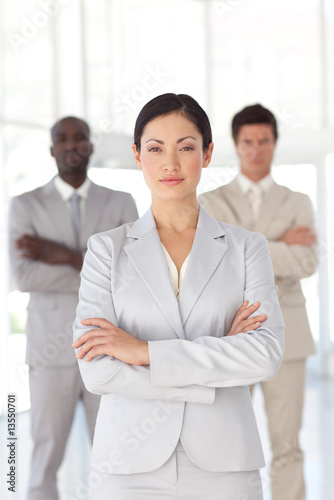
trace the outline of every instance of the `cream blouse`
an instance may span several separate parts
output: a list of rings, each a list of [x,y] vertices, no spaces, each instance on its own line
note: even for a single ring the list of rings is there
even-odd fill
[[[178,299],[180,291],[185,274],[188,265],[189,257],[190,253],[188,255],[184,261],[180,270],[180,275],[178,275],[178,272],[176,267],[172,259],[163,244],[162,245],[162,246],[166,259],[171,280],[174,291],[177,299]]]

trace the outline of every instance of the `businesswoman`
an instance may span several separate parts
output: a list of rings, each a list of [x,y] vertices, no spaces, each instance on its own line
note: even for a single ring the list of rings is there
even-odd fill
[[[135,222],[91,237],[83,268],[79,302],[74,327],[74,344],[82,376],[88,390],[102,396],[95,432],[92,461],[93,470],[88,485],[92,499],[105,500],[155,499],[258,500],[263,498],[259,469],[265,464],[247,384],[273,378],[279,367],[283,350],[283,323],[276,295],[271,265],[264,236],[214,220],[197,202],[196,191],[202,169],[209,165],[213,149],[210,124],[207,115],[194,99],[186,95],[164,94],[147,103],[137,117],[133,148],[135,159],[152,194],[152,206],[145,215]]]

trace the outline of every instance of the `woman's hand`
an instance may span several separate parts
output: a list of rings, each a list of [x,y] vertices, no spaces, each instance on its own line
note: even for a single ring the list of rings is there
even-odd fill
[[[257,310],[260,305],[258,301],[248,307],[248,301],[245,301],[239,309],[236,314],[232,323],[231,328],[227,335],[227,336],[231,336],[240,333],[244,333],[250,330],[255,330],[261,326],[261,323],[268,317],[264,314],[263,314],[249,318],[249,316]]]
[[[112,356],[125,362],[134,365],[149,365],[150,363],[148,347],[148,343],[140,340],[134,337],[105,319],[101,318],[88,318],[81,321],[82,325],[99,327],[99,329],[91,329],[74,342],[73,347],[76,349],[81,347],[76,356],[79,360],[85,357],[85,361],[91,361],[95,356],[102,355]]]

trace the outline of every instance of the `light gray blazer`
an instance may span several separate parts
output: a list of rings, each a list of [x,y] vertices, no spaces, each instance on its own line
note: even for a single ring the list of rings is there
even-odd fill
[[[92,463],[98,470],[124,474],[154,470],[162,465],[173,452],[180,438],[188,455],[199,467],[212,471],[252,470],[264,466],[264,461],[249,391],[248,384],[272,378],[278,370],[283,352],[283,322],[276,294],[271,264],[265,238],[261,235],[218,222],[201,208],[195,237],[178,302],[173,290],[164,254],[151,210],[136,222],[92,237],[89,241],[83,269],[74,332],[74,340],[89,329],[80,323],[81,319],[92,317],[105,318],[135,336],[149,342],[151,366],[133,366],[107,356],[96,357],[90,363],[79,359],[79,365],[86,389],[102,396],[95,434]],[[226,338],[236,311],[245,300],[261,302],[261,312],[268,313],[268,318],[258,330]]]
[[[39,371],[48,366],[62,366],[75,365],[76,361],[72,346],[72,326],[75,315],[75,310],[78,300],[78,290],[80,282],[79,272],[69,265],[51,265],[36,261],[21,258],[14,244],[15,240],[23,234],[28,234],[51,240],[71,248],[75,248],[75,234],[68,210],[52,181],[30,192],[25,193],[12,199],[9,220],[10,244],[10,259],[12,275],[18,289],[24,292],[30,292],[26,330],[27,336],[26,362]],[[130,221],[135,220],[138,216],[134,201],[130,194],[111,190],[91,183],[85,207],[84,225],[81,232],[81,251],[85,252],[88,239],[93,233],[116,227]]]
[[[317,266],[317,249],[316,245],[309,247],[298,245],[290,245],[277,240],[288,230],[298,225],[310,226],[315,232],[315,225],[313,208],[308,195],[293,191],[284,186],[274,183],[263,203],[258,219],[254,222],[249,204],[240,187],[238,182],[235,178],[231,183],[199,196],[199,201],[212,216],[222,221],[264,234],[268,241],[268,246],[275,276],[275,282],[278,287],[278,296],[285,323],[285,360],[302,359],[315,352],[314,344],[305,307],[305,298],[302,291],[300,280],[313,274]]]

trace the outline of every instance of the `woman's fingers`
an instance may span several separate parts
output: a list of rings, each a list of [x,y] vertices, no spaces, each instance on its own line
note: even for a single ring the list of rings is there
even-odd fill
[[[103,343],[103,341],[105,341],[104,337],[99,337],[95,335],[93,336],[89,336],[82,340],[83,336],[78,339],[73,345],[74,348],[81,348],[78,352],[76,357],[80,359],[94,346]],[[86,334],[93,332],[100,333],[100,331],[98,330],[92,330]]]
[[[89,340],[92,336],[97,334],[97,333],[101,334],[101,331],[99,330],[89,330],[89,331],[85,333],[76,340],[72,345],[72,347],[77,348],[81,346]]]
[[[244,324],[242,325],[247,326],[254,323],[259,322],[263,322],[268,317],[264,314],[262,314],[260,315],[254,316],[245,320],[244,320],[239,324]]]
[[[103,333],[103,330],[92,330],[86,333],[92,333],[93,331],[94,335],[87,338],[85,342],[81,346],[79,350],[76,355],[77,359],[81,359],[86,356],[86,361],[88,361],[97,355],[102,354],[108,355],[112,355],[112,349],[114,348],[116,337],[113,336],[112,332],[109,331],[107,336],[105,335],[96,335]],[[96,353],[92,357],[92,352]],[[97,353],[97,348],[99,350]]]
[[[105,354],[103,347],[104,346],[99,345],[92,348],[87,354],[85,360],[87,362],[91,361],[96,356]]]
[[[232,325],[235,326],[241,322],[242,321],[246,320],[250,316],[258,309],[260,305],[259,302],[255,302],[255,303],[249,306],[248,305],[248,301],[245,301],[239,309],[236,314],[233,321]]]
[[[90,326],[96,326],[102,328],[109,328],[114,326],[112,323],[107,320],[103,318],[88,318],[81,320],[81,322],[83,325]]]
[[[110,333],[110,330],[117,328],[112,323],[105,319],[101,318],[88,318],[81,321],[82,324],[86,326],[95,326],[100,328],[99,330],[93,329],[85,333],[76,340],[71,347],[78,348],[86,342],[93,336],[97,335],[101,336],[107,333]],[[103,330],[108,329],[108,332]]]
[[[258,328],[261,324],[266,319],[266,315],[262,313],[262,315],[255,316],[251,318],[249,318],[240,322],[236,325],[236,329],[238,333],[242,333]]]
[[[259,302],[249,305],[248,301],[245,301],[239,309],[232,323],[231,328],[227,336],[235,335],[239,333],[244,333],[250,330],[255,330],[261,326],[261,323],[268,317],[264,314],[250,317],[260,306]]]
[[[237,312],[235,316],[236,317],[243,314],[246,309],[247,309],[249,302],[246,300],[240,307]]]
[[[99,329],[91,329],[85,333],[72,344],[75,349],[78,349],[76,356],[79,360],[85,358],[85,361],[90,361],[97,356],[102,355],[112,356],[127,363],[137,365],[150,365],[150,360],[147,342],[142,341],[130,334],[119,328],[104,318],[87,318],[81,321],[83,325],[96,327]]]
[[[240,333],[244,333],[251,330],[255,330],[259,328],[260,327],[262,323],[266,318],[259,317],[258,319],[252,318],[252,322],[247,322],[246,324],[240,325],[239,332]]]
[[[239,315],[242,319],[246,319],[247,318],[252,314],[259,308],[260,304],[259,302],[255,302],[254,304],[249,305],[242,309],[241,307],[239,310],[240,311]],[[243,306],[245,304],[244,302]]]
[[[248,305],[248,301],[245,301],[239,309],[236,314],[233,322],[238,322],[246,319],[258,309],[260,305],[259,302],[255,302],[254,304]]]

